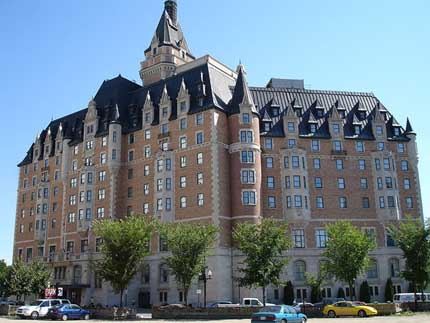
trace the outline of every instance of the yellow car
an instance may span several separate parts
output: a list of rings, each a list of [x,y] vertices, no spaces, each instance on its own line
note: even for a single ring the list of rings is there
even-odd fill
[[[370,306],[364,305],[360,305],[357,303],[345,301],[341,301],[333,304],[325,306],[323,310],[323,315],[333,318],[340,316],[357,316],[361,317],[372,316],[377,315],[377,310]]]

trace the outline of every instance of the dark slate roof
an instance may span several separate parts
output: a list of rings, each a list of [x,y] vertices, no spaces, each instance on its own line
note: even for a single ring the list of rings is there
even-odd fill
[[[208,62],[207,58],[202,58],[200,63],[194,63],[193,67],[164,80],[143,87],[120,76],[103,82],[94,98],[99,120],[97,136],[106,135],[110,123],[114,121],[122,123],[122,132],[127,133],[142,129],[142,108],[149,91],[154,108],[154,125],[159,124],[159,103],[165,86],[172,103],[171,121],[177,118],[177,97],[183,79],[190,96],[190,114],[208,109],[215,108],[227,114],[238,113],[239,105],[245,97],[256,107],[255,112],[263,122],[272,122],[270,131],[261,135],[280,137],[284,136],[283,125],[283,117],[288,107],[293,108],[299,120],[299,135],[303,137],[330,138],[328,120],[334,108],[345,111],[344,130],[345,138],[369,140],[374,139],[371,127],[377,105],[385,119],[389,140],[409,140],[404,130],[400,128],[400,136],[393,137],[393,127],[399,124],[372,93],[332,91],[323,91],[300,89],[253,87],[249,87],[246,81],[246,74],[240,69],[236,80]],[[63,137],[71,140],[69,146],[83,141],[83,123],[88,109],[83,109],[79,111],[50,122],[46,129],[40,134],[41,152],[43,151],[49,128],[54,139],[61,123]],[[20,166],[30,163],[33,159],[31,147]],[[353,125],[354,121],[362,127],[359,135],[355,135]],[[310,133],[310,122],[316,123],[316,133]],[[413,132],[409,122],[407,129],[409,134]],[[276,114],[272,113],[274,108],[280,111]],[[119,119],[115,117],[117,108],[119,113]],[[55,154],[52,149],[50,155]],[[43,158],[42,154],[37,159]]]

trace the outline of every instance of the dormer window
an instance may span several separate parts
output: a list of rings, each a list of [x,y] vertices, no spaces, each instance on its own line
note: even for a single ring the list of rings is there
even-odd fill
[[[146,113],[145,114],[145,122],[150,122],[150,113],[148,112]]]
[[[366,118],[366,112],[364,111],[359,111],[359,116],[360,120],[362,120]]]
[[[382,136],[383,134],[383,127],[379,125],[380,126],[376,126],[376,133],[378,136]]]
[[[396,136],[396,137],[400,135],[400,128],[399,127],[395,127],[393,128],[394,132],[394,136]]]
[[[245,124],[249,124],[250,122],[250,117],[249,113],[243,113],[242,116],[242,123]]]
[[[91,125],[87,126],[87,134],[90,134],[94,132],[94,125]]]
[[[204,102],[204,98],[199,98],[198,100],[198,104],[199,106],[203,106]]]
[[[156,55],[157,53],[157,49],[155,46],[153,49],[153,55]]]
[[[312,133],[316,133],[317,128],[316,125],[317,124],[310,124],[310,132]]]
[[[359,135],[361,131],[361,126],[357,125],[354,126],[354,131],[355,135]]]
[[[180,112],[186,112],[187,108],[187,104],[186,101],[181,101],[180,104]]]
[[[45,147],[45,154],[48,154],[50,150],[50,146],[49,145]]]
[[[276,116],[275,117],[279,115],[279,107],[272,107],[272,116]]]
[[[168,107],[163,107],[162,110],[162,117],[165,118],[168,116]]]
[[[302,115],[302,107],[300,106],[294,106],[294,110],[297,116],[297,117],[301,117]]]
[[[318,107],[316,110],[316,116],[319,118],[323,117],[323,115],[324,111],[322,107]]]
[[[346,111],[344,110],[339,110],[338,113],[341,119],[342,117],[342,119],[345,118],[346,114]]]
[[[271,123],[267,122],[265,122],[263,126],[264,126],[264,130],[265,132],[269,132],[271,129]]]
[[[295,126],[294,122],[288,122],[287,128],[288,126],[288,132],[292,132],[291,133],[295,132]]]
[[[333,131],[335,134],[339,134],[340,132],[340,124],[336,123],[334,124],[333,125]]]

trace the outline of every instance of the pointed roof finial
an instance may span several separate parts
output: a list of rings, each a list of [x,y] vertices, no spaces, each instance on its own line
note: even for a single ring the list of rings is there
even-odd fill
[[[114,121],[118,121],[120,117],[119,109],[118,104],[116,104],[115,109]]]
[[[405,134],[409,134],[414,135],[416,134],[413,129],[410,122],[409,118],[407,118],[406,128],[405,130]]]

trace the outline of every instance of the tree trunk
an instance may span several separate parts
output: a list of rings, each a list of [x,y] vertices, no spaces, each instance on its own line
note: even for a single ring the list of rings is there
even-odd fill
[[[266,286],[264,286],[262,287],[263,293],[263,305],[266,306]]]
[[[122,308],[123,304],[123,291],[125,290],[121,289],[120,292],[120,302],[119,307]]]
[[[417,293],[416,283],[414,281],[414,295],[415,311],[419,310],[418,309],[418,306]]]
[[[350,297],[350,301],[353,301],[353,287],[352,282],[349,282],[349,289]]]
[[[184,288],[183,290],[184,296],[184,300],[185,306],[188,306],[188,288]]]

